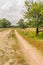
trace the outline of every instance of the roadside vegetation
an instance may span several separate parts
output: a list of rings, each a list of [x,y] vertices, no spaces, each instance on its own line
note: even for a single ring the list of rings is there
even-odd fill
[[[35,28],[34,29],[32,32],[32,28],[27,28],[29,29],[17,29],[17,30],[21,36],[23,36],[28,42],[39,50],[43,53],[43,33],[42,32],[40,33],[36,36],[35,31],[34,32]]]

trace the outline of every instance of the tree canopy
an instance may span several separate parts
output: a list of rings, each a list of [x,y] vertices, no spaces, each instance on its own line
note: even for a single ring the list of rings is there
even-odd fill
[[[34,25],[35,24],[36,25],[36,29],[38,29],[40,26],[41,25],[43,24],[43,3],[41,2],[36,3],[38,2],[34,2],[30,3],[26,0],[25,2],[26,10],[24,17],[27,18],[27,19],[32,21]],[[36,30],[37,32],[39,31],[37,30]]]
[[[11,25],[10,21],[4,18],[2,19],[0,19],[0,27],[4,28],[8,27],[12,26]]]
[[[26,26],[23,19],[20,19],[17,24],[19,24],[17,25],[21,28],[25,28]]]

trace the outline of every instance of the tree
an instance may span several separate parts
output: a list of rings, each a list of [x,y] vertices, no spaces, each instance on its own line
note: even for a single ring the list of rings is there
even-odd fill
[[[20,19],[18,23],[17,23],[20,28],[25,28],[25,24],[23,19]]]
[[[27,12],[26,10],[24,17],[25,15],[25,19],[26,17],[29,21],[29,19],[34,19],[36,21],[34,21],[36,24],[36,34],[38,34],[38,30],[39,26],[43,23],[43,3],[42,2],[38,3],[34,2],[36,3],[30,3],[26,1],[25,4],[26,8]]]
[[[34,19],[30,19],[30,20],[25,22],[26,26],[29,27],[34,27],[35,28],[36,27],[36,23]]]
[[[4,28],[12,26],[10,25],[12,24],[8,21],[10,20],[8,20],[4,18],[5,19],[1,19],[0,22],[0,27],[4,27]]]

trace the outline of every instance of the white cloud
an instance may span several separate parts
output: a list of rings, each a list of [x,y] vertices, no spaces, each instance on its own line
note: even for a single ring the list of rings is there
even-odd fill
[[[24,4],[24,1],[26,0],[18,0],[18,5],[20,5]]]
[[[22,13],[23,11],[21,10],[24,10],[24,1],[26,0],[0,0],[0,18],[5,18],[9,19],[12,23],[15,23],[21,18],[22,18]],[[34,0],[35,1],[37,0]],[[14,22],[14,21],[15,21],[16,22]],[[32,0],[31,0],[31,1],[32,1]]]
[[[5,18],[9,19],[12,23],[15,23],[21,18],[22,18],[22,12],[24,4],[24,0],[0,0],[0,18]],[[15,21],[16,22],[14,22],[14,21]]]
[[[8,10],[13,6],[11,2],[8,2],[4,4],[1,8],[3,10]]]

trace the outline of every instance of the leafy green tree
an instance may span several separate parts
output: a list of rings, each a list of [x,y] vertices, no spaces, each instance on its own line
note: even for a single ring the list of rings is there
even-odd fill
[[[20,19],[18,23],[17,23],[20,28],[25,28],[26,27],[23,19]]]
[[[38,30],[39,26],[43,23],[43,3],[42,2],[38,3],[34,2],[36,3],[29,3],[27,0],[25,3],[26,9],[27,11],[25,13],[25,19],[26,17],[29,21],[29,19],[34,19],[36,21],[34,21],[36,24],[36,34],[38,34]]]
[[[25,22],[26,26],[29,27],[34,27],[35,28],[36,27],[36,23],[34,19],[32,19],[30,20]]]
[[[3,25],[2,24],[2,20],[0,18],[0,29]]]
[[[8,21],[10,20],[8,20],[4,18],[5,19],[1,19],[0,22],[0,27],[4,27],[4,28],[12,26],[10,25],[12,24]]]

